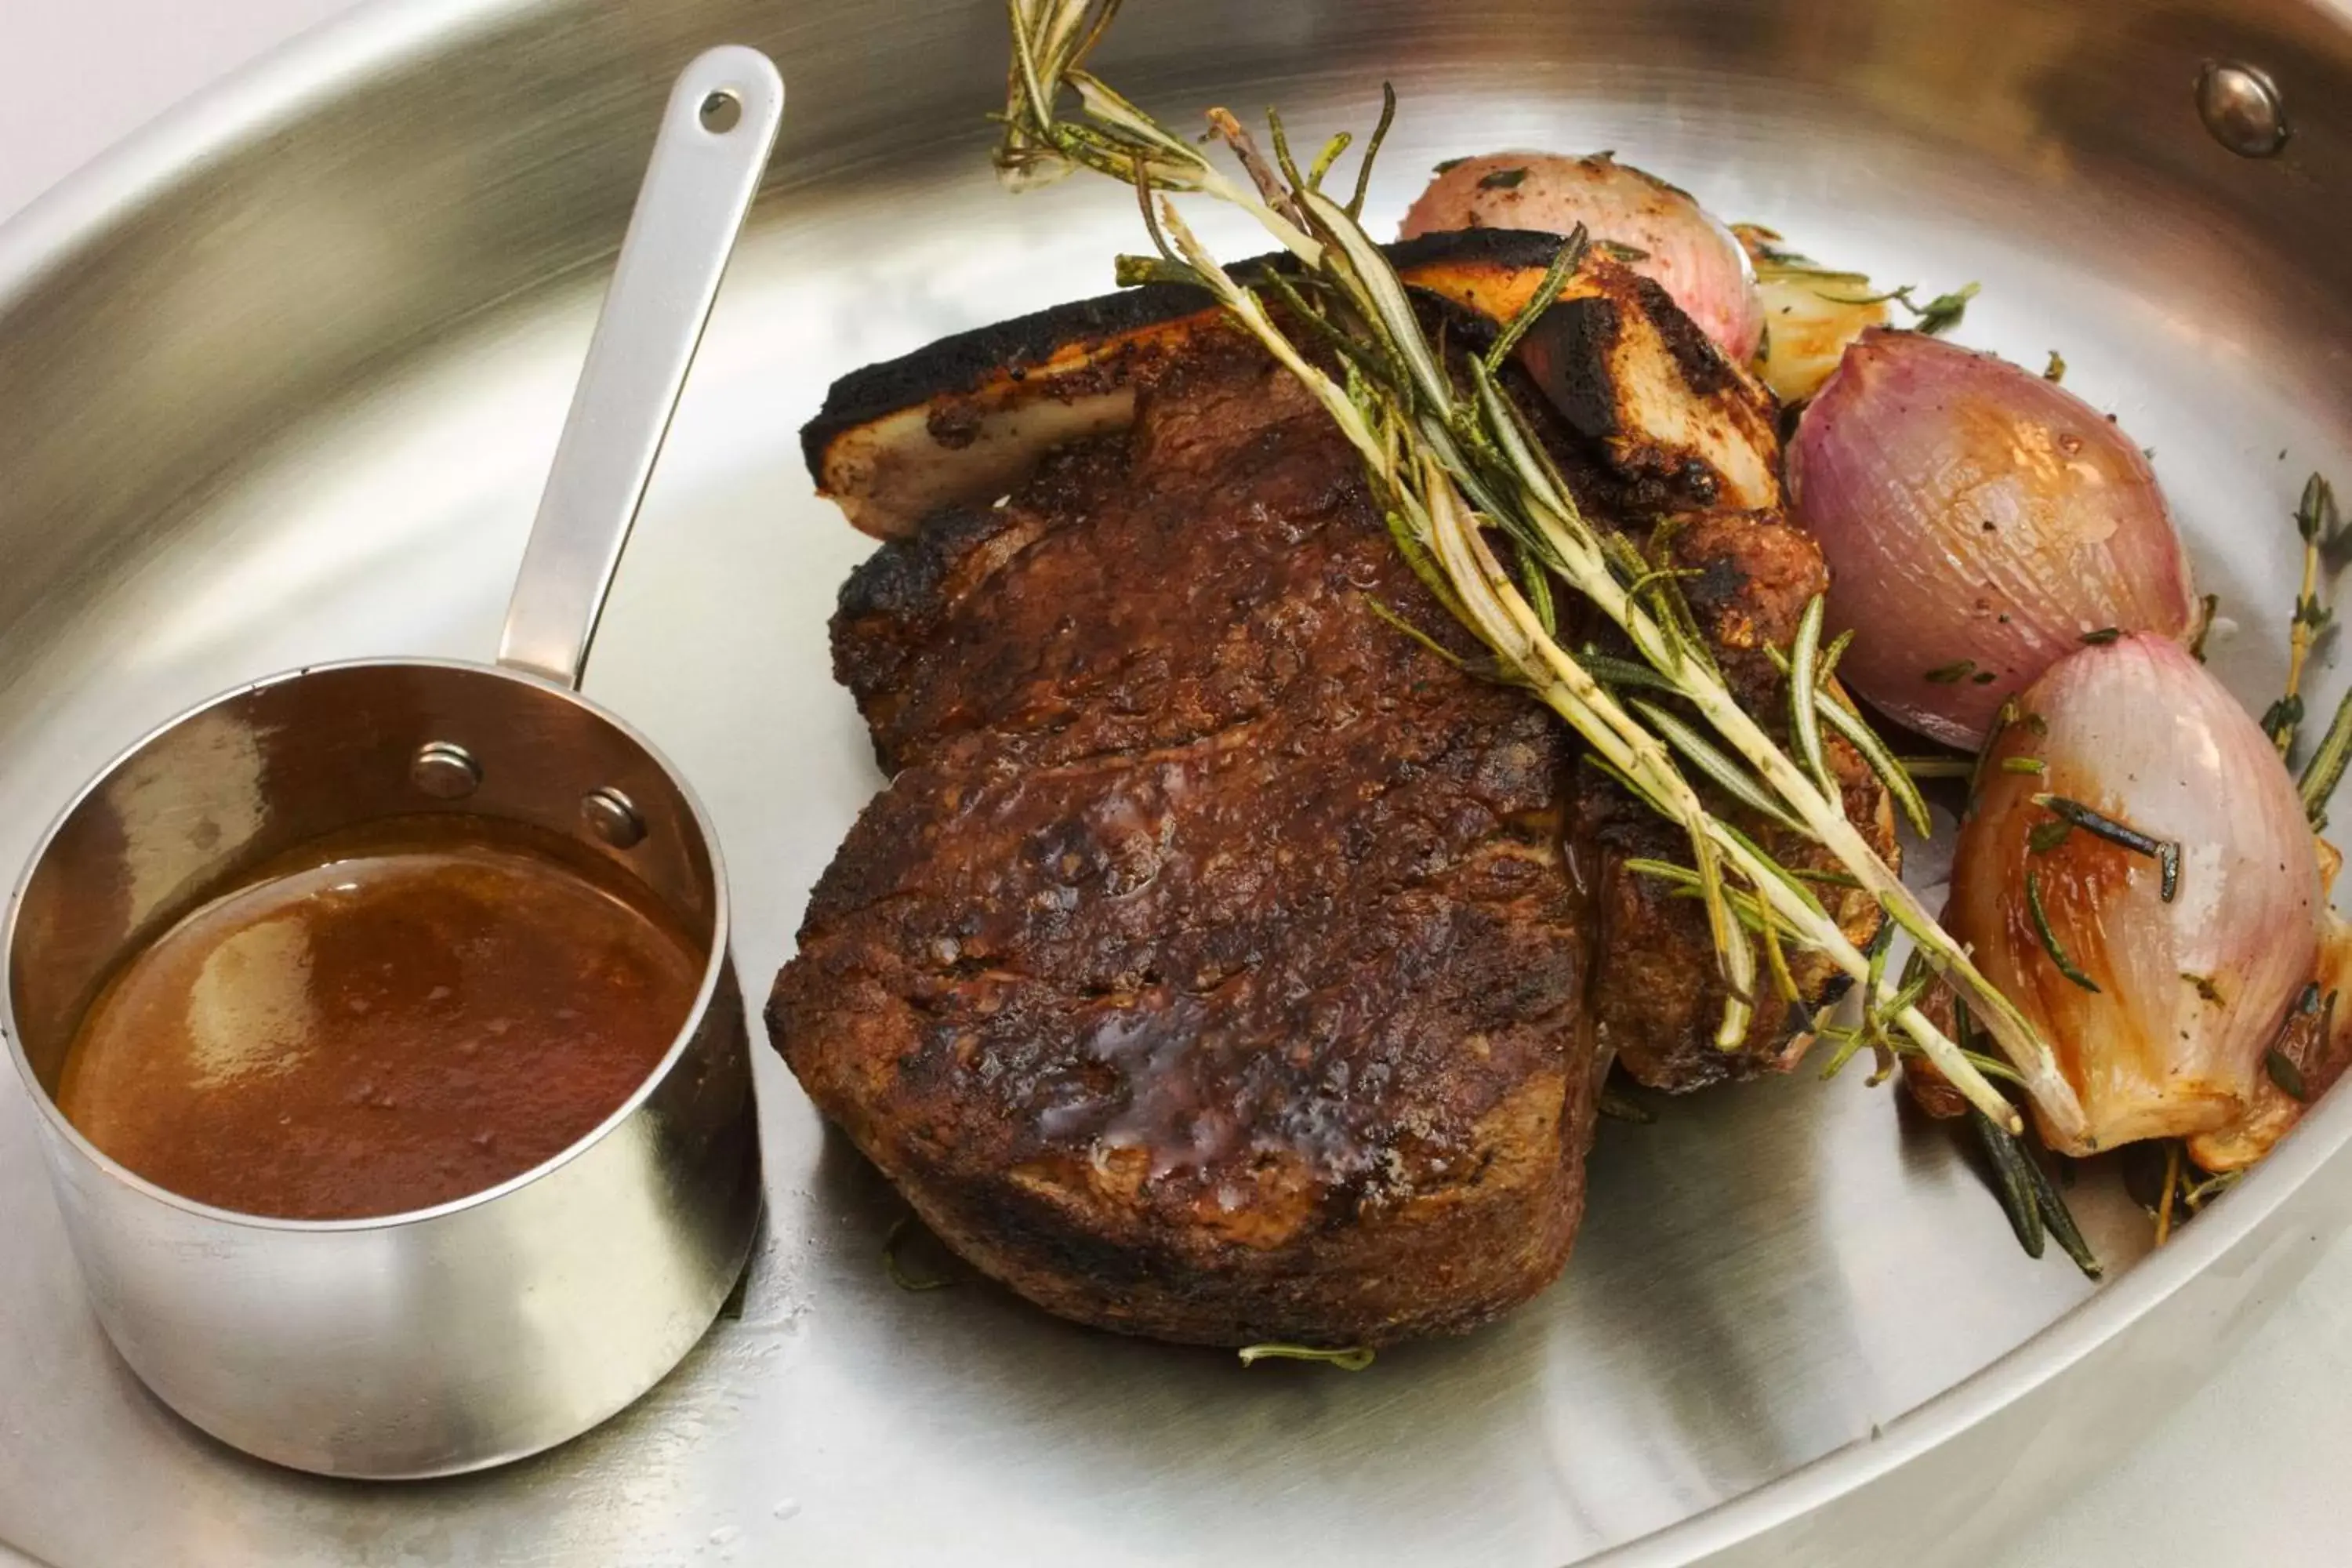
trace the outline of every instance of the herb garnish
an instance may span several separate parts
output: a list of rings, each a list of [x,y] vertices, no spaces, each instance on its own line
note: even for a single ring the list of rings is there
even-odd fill
[[[2053,816],[2034,825],[2028,832],[2029,849],[2035,854],[2047,854],[2063,843],[2073,831],[2073,824],[2065,819]]]
[[[1972,281],[1958,289],[1937,297],[1923,307],[1913,300],[1916,286],[1907,285],[1875,295],[1847,297],[1816,291],[1822,300],[1832,303],[1853,306],[1865,306],[1891,302],[1899,303],[1915,317],[1912,330],[1925,335],[1937,336],[1960,324],[1968,303],[1980,292],[1980,284]],[[1861,275],[1822,272],[1822,278],[1854,278],[1861,280]]]
[[[2352,690],[2347,690],[2320,742],[2306,763],[2298,782],[2298,792],[2314,833],[2324,829],[2327,822],[2326,807],[2352,759]]]
[[[1949,664],[1925,671],[1922,678],[1931,683],[1947,685],[1957,684],[1969,677],[1976,668],[1973,659],[1964,658]]]
[[[1969,1117],[1994,1173],[2000,1203],[2026,1255],[2040,1259],[2045,1250],[2045,1225],[2034,1189],[2025,1169],[2032,1163],[2018,1139],[1996,1126],[1971,1106]]]
[[[2066,362],[2058,351],[2051,350],[2048,355],[2048,360],[2042,375],[2044,379],[2053,384],[2063,383],[2067,368]]]
[[[2020,709],[2016,699],[2012,697],[2004,700],[1996,711],[1970,767],[1964,812],[1972,812],[1980,797],[1986,776],[1992,769],[1994,753],[2002,736],[2011,725],[2019,721]]]
[[[1008,0],[1013,47],[997,165],[1016,188],[1086,167],[1130,184],[1161,262],[1180,269],[1314,397],[1356,451],[1397,546],[1435,597],[1584,741],[1595,763],[1685,838],[1721,980],[1720,1046],[1743,1049],[1772,945],[1788,932],[1854,980],[1870,963],[1807,885],[1698,791],[1733,776],[1801,826],[1799,840],[1838,864],[1925,952],[1924,966],[1972,1005],[2053,1127],[2083,1127],[2082,1102],[2032,1021],[1990,984],[1812,774],[1775,739],[1776,718],[1743,708],[1692,617],[1676,574],[1586,515],[1496,371],[1478,354],[1429,333],[1412,292],[1360,224],[1361,200],[1340,202],[1311,177],[1267,157],[1229,112],[1212,111],[1209,135],[1240,164],[1242,179],[1226,173],[1200,143],[1160,124],[1086,68],[1117,11],[1117,0]],[[1672,692],[1673,710],[1623,697],[1560,643],[1520,584],[1530,562],[1614,627]],[[1963,1095],[2000,1126],[2021,1127],[2018,1111],[1932,1020],[1896,993],[1871,991],[1864,1010],[1924,1052]],[[1243,209],[1289,254],[1286,262],[1236,278],[1200,242],[1174,199],[1186,192]],[[1866,728],[1828,688],[1789,693],[1849,738]],[[1861,752],[1897,799],[1910,786],[1882,745]],[[1358,164],[1356,190],[1365,190],[1377,135]],[[1746,918],[1773,922],[1771,936],[1751,936]],[[1537,293],[1520,308],[1539,314],[1554,302]]]
[[[1995,1174],[1997,1194],[2022,1247],[2031,1258],[2041,1258],[2043,1231],[2055,1239],[2086,1278],[2101,1279],[2105,1268],[2083,1236],[2063,1198],[2023,1142],[2023,1137],[1998,1127],[1971,1106],[1969,1117]],[[1970,1016],[1964,1003],[1955,1008],[1956,1031],[1965,1049],[1973,1034]]]
[[[2307,1103],[2310,1097],[2301,1070],[2288,1055],[2278,1047],[2273,1046],[2266,1050],[2264,1058],[2265,1070],[2272,1082],[2291,1099],[2300,1103]]]
[[[2082,634],[2079,640],[2083,644],[2092,646],[2103,646],[2114,643],[2123,635],[2120,627],[2108,626]]]
[[[1477,181],[1480,189],[1499,190],[1514,189],[1523,182],[1529,171],[1524,167],[1510,167],[1488,172]]]
[[[1326,1363],[1349,1372],[1360,1372],[1372,1364],[1376,1352],[1371,1348],[1360,1346],[1339,1349],[1327,1349],[1281,1342],[1266,1342],[1242,1347],[1237,1352],[1243,1365],[1248,1366],[1262,1359],[1286,1359]]]
[[[2323,1046],[2331,1028],[2336,993],[2327,991],[2323,1006],[2321,988],[2315,981],[2307,983],[2299,994],[2287,1019],[2283,1020],[2264,1056],[2264,1068],[2273,1083],[2282,1091],[2299,1103],[2307,1103],[2310,1096],[2299,1066],[2284,1047],[2296,1017],[2318,1017],[2317,1037]]]
[[[2061,945],[2052,927],[2043,904],[2037,873],[2029,868],[2024,881],[2029,912],[2035,933],[2050,960],[2063,976],[2086,991],[2098,994],[2102,988],[2074,963]]]
[[[2160,873],[2159,891],[2162,901],[2172,902],[2177,895],[2181,849],[2177,842],[2159,840],[2076,801],[2054,795],[2036,794],[2032,800],[2063,819],[2120,847],[2158,860]]]
[[[1897,291],[1896,300],[1916,315],[1914,329],[1924,335],[1937,336],[1959,325],[1969,303],[1980,291],[1980,285],[1972,281],[1958,289],[1937,297],[1923,307],[1913,305],[1907,289]]]
[[[2179,973],[2180,979],[2189,984],[2202,1000],[2216,1006],[2225,1005],[2225,999],[2211,977],[2190,972],[2183,971]]]
[[[1467,156],[1455,156],[1442,160],[1433,165],[1433,173],[1440,174],[1447,173],[1467,162]]]
[[[2347,553],[2352,553],[2352,532],[2342,518],[2330,483],[2315,471],[2307,479],[2294,517],[2304,546],[2301,583],[2290,620],[2289,665],[2284,691],[2265,711],[2260,723],[2284,758],[2290,754],[2305,710],[2300,687],[2311,652],[2334,618],[2332,609],[2322,602],[2323,577],[2341,570]]]
[[[2041,758],[2020,755],[2003,759],[2000,765],[2004,772],[2015,774],[2041,775],[2046,773],[2046,764]]]

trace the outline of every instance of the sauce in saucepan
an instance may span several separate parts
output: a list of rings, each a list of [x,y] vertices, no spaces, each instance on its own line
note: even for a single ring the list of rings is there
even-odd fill
[[[350,1218],[410,1211],[476,1193],[542,1163],[595,1128],[643,1083],[688,1019],[704,969],[700,950],[652,903],[529,848],[443,832],[414,845],[385,844],[248,884],[196,910],[129,962],[92,1007],[66,1059],[56,1100],[66,1116],[103,1152],[148,1180],[190,1198],[247,1214],[293,1218]]]

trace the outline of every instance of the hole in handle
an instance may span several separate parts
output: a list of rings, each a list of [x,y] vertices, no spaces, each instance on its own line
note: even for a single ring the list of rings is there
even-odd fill
[[[715,134],[725,134],[736,127],[741,117],[742,106],[740,98],[731,91],[722,89],[709,93],[703,100],[698,110],[699,122],[706,131]]]

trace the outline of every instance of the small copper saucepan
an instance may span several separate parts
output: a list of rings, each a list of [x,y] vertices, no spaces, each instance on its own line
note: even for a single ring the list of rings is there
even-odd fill
[[[98,1317],[131,1367],[174,1410],[238,1448],[301,1469],[361,1478],[423,1477],[487,1467],[563,1442],[629,1404],[666,1373],[706,1330],[744,1267],[760,1210],[759,1165],[742,1002],[730,961],[724,873],[710,824],[677,774],[642,737],[575,691],[604,596],[781,119],[784,89],[772,63],[752,49],[724,47],[694,60],[673,90],[530,538],[495,667],[410,659],[308,668],[226,693],[160,729],[98,776],[48,832],[7,911],[0,1022],[34,1101],[54,1187]],[[219,891],[316,844],[388,822],[503,823],[563,844],[664,910],[702,965],[690,1016],[646,1079],[598,1125],[551,1158],[471,1195],[381,1217],[290,1221],[228,1211],[163,1189],[104,1153],[58,1110],[59,1074],[86,1015],[127,962]]]

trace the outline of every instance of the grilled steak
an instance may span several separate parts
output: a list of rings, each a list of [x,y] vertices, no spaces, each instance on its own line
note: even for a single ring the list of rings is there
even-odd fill
[[[834,625],[836,672],[857,698],[890,784],[865,811],[819,885],[767,1011],[772,1036],[803,1085],[957,1252],[1048,1310],[1114,1329],[1193,1342],[1375,1343],[1476,1326],[1538,1289],[1559,1271],[1577,1226],[1597,1079],[1612,1050],[1657,1082],[1689,1084],[1780,1060],[1784,1020],[1762,1017],[1747,1051],[1720,1053],[1707,1038],[1721,994],[1696,910],[1622,872],[1625,854],[1680,852],[1580,760],[1573,735],[1525,696],[1440,657],[1379,611],[1475,662],[1476,648],[1425,593],[1388,538],[1351,452],[1297,384],[1186,290],[1161,288],[990,329],[844,381],[807,435],[813,468],[862,526],[894,535],[846,584]],[[1549,433],[1587,504],[1643,531],[1670,514],[1696,607],[1738,681],[1770,685],[1765,654],[1822,579],[1817,553],[1775,519],[1769,410],[1656,291],[1596,257],[1532,349],[1559,412]],[[1491,320],[1524,300],[1558,241],[1488,232],[1398,247],[1400,268],[1457,310]],[[1859,782],[1850,809],[1884,811]]]

